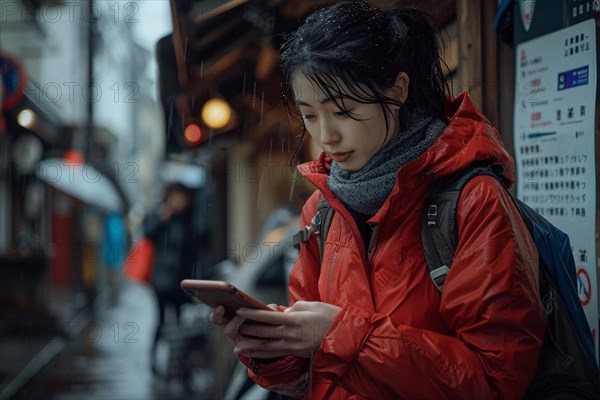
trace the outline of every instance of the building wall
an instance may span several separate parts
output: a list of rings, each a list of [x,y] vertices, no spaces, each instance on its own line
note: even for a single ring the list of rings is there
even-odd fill
[[[137,44],[141,41],[134,33],[139,24],[153,24],[150,17],[141,18],[146,2],[64,1],[40,1],[37,9],[29,8],[28,3],[20,0],[3,0],[0,4],[0,52],[14,56],[23,63],[27,76],[25,95],[29,100],[44,109],[58,125],[62,137],[70,137],[67,132],[73,132],[74,140],[69,139],[62,143],[46,143],[43,158],[59,156],[69,147],[73,146],[86,154],[91,146],[106,145],[106,152],[91,151],[95,158],[86,161],[103,165],[107,172],[112,174],[132,207],[137,205],[137,215],[143,214],[148,205],[156,175],[157,160],[163,144],[163,118],[156,100],[156,86],[150,70],[152,43]],[[3,227],[0,231],[1,243],[12,243],[20,232],[22,216],[17,206],[22,201],[10,202],[11,197],[23,200],[24,195],[15,189],[16,182],[22,178],[18,169],[8,164],[12,146],[21,133],[11,128],[0,143],[0,153],[4,162],[0,185],[7,188],[0,200],[0,215]],[[94,22],[94,66],[93,82],[89,82],[89,48],[88,37],[90,20]],[[96,141],[96,135],[89,135],[100,130],[115,139],[102,144]],[[50,221],[51,201],[41,219]],[[91,109],[95,130],[87,129]],[[48,230],[52,228],[42,224]]]

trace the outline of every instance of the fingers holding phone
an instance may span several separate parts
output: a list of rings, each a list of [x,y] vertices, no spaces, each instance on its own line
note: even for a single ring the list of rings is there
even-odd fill
[[[254,322],[247,321],[247,318],[237,315],[236,312],[239,308],[243,307],[265,311],[269,313],[282,311],[282,307],[275,304],[266,305],[253,298],[227,282],[222,281],[202,280],[192,280],[188,279],[181,282],[181,288],[197,300],[210,306],[213,308],[210,318],[212,323],[223,328],[226,335],[236,344],[240,341],[244,339],[240,333],[240,327],[251,323],[257,327],[256,324],[265,325],[258,322]]]
[[[330,304],[319,302],[298,301],[292,306],[278,313],[266,312],[262,310],[247,308],[241,308],[237,311],[237,315],[245,318],[253,324],[246,323],[239,328],[238,336],[251,339],[236,343],[236,353],[250,357],[269,358],[290,354],[308,358],[318,349],[325,334],[342,308]]]
[[[235,344],[239,341],[240,335],[240,329],[242,325],[246,322],[246,319],[242,317],[237,315],[230,319],[225,316],[226,311],[224,306],[219,305],[215,307],[210,317],[211,322],[218,326],[222,328],[226,336]]]

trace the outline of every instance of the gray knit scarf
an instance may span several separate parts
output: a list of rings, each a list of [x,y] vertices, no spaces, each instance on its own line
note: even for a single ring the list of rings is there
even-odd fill
[[[398,169],[421,155],[433,142],[441,131],[447,126],[440,120],[429,117],[413,111],[410,116],[408,128],[398,134],[368,161],[363,168],[358,171],[351,171],[343,170],[337,162],[332,161],[328,184],[333,193],[348,207],[360,213],[372,216],[377,212],[393,189]]]

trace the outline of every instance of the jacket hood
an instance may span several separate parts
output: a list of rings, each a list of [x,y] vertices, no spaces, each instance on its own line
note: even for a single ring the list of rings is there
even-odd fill
[[[397,175],[397,183],[407,182],[411,176],[425,175],[437,178],[448,175],[463,169],[475,162],[482,161],[497,163],[503,167],[503,175],[505,186],[510,187],[514,182],[514,161],[503,145],[501,138],[498,132],[476,106],[465,91],[457,96],[446,100],[447,127],[442,131],[431,146],[416,159],[399,169]],[[327,191],[326,182],[332,161],[322,152],[316,160],[298,165],[299,172],[310,180],[322,191]]]

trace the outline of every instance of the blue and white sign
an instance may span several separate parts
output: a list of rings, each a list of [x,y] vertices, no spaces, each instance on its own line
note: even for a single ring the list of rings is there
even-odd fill
[[[558,76],[558,91],[584,85],[587,85],[589,80],[589,66],[585,65],[587,66],[582,67],[559,73]]]
[[[596,55],[596,21],[592,18],[565,28],[556,30],[520,43],[517,47],[516,77],[514,119],[515,151],[517,166],[517,193],[520,198],[559,228],[569,234],[573,252],[578,266],[578,293],[592,332],[598,332],[598,295],[596,261],[596,181],[595,144],[595,111],[597,78]],[[593,339],[598,353],[598,338],[596,333]]]

